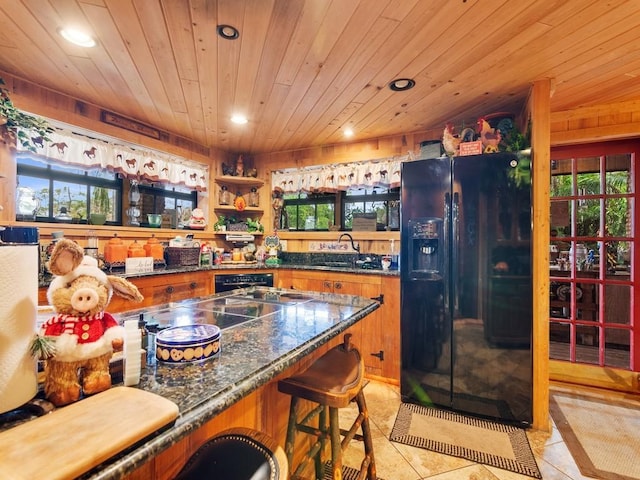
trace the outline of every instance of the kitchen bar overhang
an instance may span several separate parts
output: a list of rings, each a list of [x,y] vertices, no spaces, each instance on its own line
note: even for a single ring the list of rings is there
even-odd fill
[[[174,424],[132,447],[121,452],[82,475],[81,479],[110,480],[122,477],[134,471],[168,448],[195,431],[226,409],[267,383],[377,309],[380,305],[374,300],[356,296],[261,287],[251,287],[216,295],[126,312],[118,316],[120,321],[142,318],[147,325],[162,328],[181,324],[221,322],[221,352],[217,357],[200,362],[173,364],[161,362],[156,359],[153,341],[147,340],[147,362],[142,369],[140,383],[135,387],[156,394],[177,404],[180,412]],[[70,449],[74,434],[69,434]],[[230,327],[224,328],[223,322],[229,322]],[[55,469],[55,458],[50,466]]]

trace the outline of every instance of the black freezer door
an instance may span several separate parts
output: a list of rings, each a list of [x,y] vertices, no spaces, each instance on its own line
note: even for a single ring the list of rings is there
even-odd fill
[[[531,209],[529,160],[510,153],[421,160],[403,164],[401,203],[401,289],[402,395],[404,400],[428,405],[433,404],[480,416],[527,424],[532,422],[531,289]]]

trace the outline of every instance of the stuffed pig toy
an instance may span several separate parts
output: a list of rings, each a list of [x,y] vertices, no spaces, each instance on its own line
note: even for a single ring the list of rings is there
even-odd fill
[[[42,325],[39,334],[40,339],[52,340],[53,346],[46,362],[44,391],[47,399],[59,407],[76,401],[83,395],[90,395],[109,389],[111,385],[109,363],[113,352],[122,350],[124,341],[124,329],[105,309],[114,294],[139,303],[143,298],[135,285],[123,278],[107,274],[98,268],[96,259],[84,255],[82,247],[68,239],[61,239],[53,249],[48,269],[55,275],[47,292],[47,297],[56,314]],[[41,358],[44,349],[40,348]]]

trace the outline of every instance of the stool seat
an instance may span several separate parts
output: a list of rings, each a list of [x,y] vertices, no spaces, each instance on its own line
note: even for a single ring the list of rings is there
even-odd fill
[[[245,428],[235,428],[224,431],[206,442],[193,454],[174,480],[198,480],[218,478],[228,480],[288,480],[288,463],[284,452],[280,446],[266,434]]]
[[[364,376],[364,367],[358,350],[342,344],[330,350],[313,363],[308,369],[301,373],[280,381],[277,386],[280,392],[332,407],[341,408],[347,407],[361,388]]]

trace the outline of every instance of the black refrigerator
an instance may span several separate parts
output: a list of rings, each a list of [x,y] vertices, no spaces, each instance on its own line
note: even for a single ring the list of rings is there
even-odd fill
[[[532,421],[532,340],[531,157],[525,152],[425,159],[403,163],[401,195],[401,394],[404,402],[440,407],[476,416],[527,427]]]

